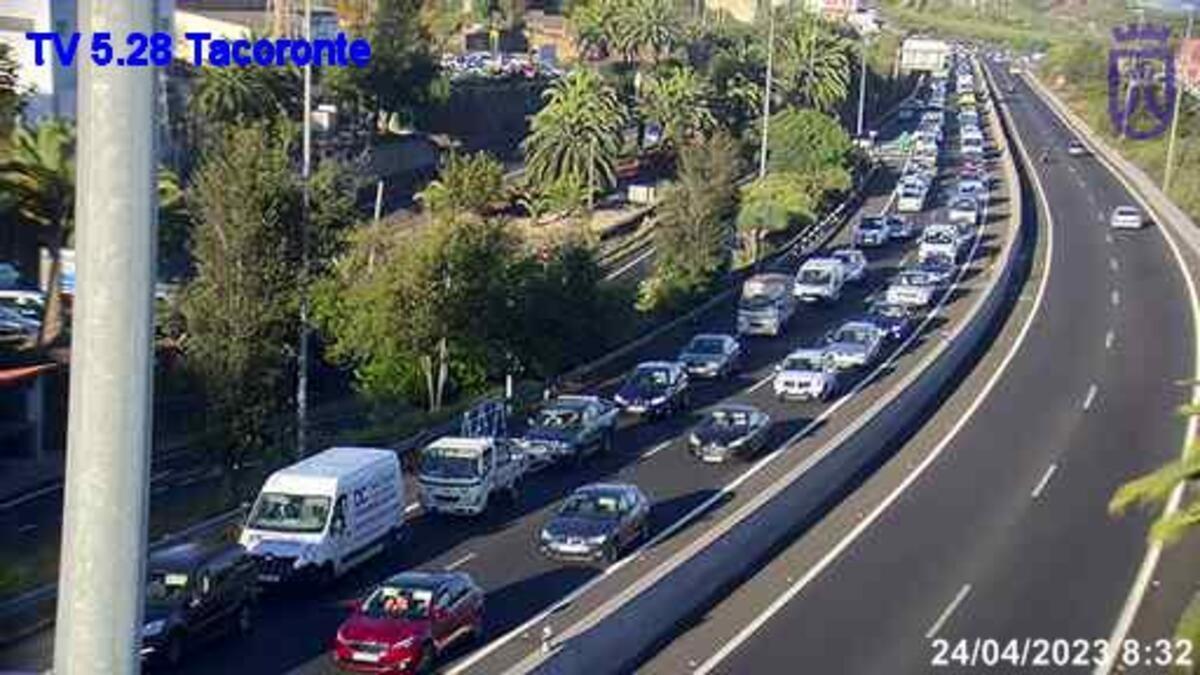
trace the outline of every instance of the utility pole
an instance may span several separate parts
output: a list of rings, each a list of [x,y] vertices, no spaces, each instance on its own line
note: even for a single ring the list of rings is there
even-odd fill
[[[139,672],[151,449],[153,305],[156,229],[155,135],[155,69],[102,67],[82,58],[78,69],[78,186],[75,205],[77,271],[71,356],[66,475],[53,670],[57,675],[133,675]],[[150,34],[155,28],[155,3],[138,0],[79,0],[79,30],[85,34],[109,33],[122,45],[131,34]]]
[[[857,117],[857,129],[856,138],[862,138],[864,133],[864,117],[865,101],[866,83],[868,75],[866,58],[867,54],[867,36],[864,30],[861,36],[860,88],[859,95]]]
[[[310,352],[309,303],[308,290],[310,257],[309,244],[310,233],[312,141],[311,117],[312,113],[312,69],[311,60],[303,67],[302,173],[302,215],[300,227],[301,250],[299,338],[298,370],[296,400],[297,409],[296,456],[302,459],[306,454],[306,435],[308,419],[308,378],[310,367]],[[307,43],[312,44],[312,0],[305,0],[303,33]]]
[[[1177,83],[1177,89],[1173,109],[1172,119],[1167,151],[1167,156],[1162,189],[1165,194],[1169,192],[1174,166],[1175,145],[1177,137],[1181,101],[1185,94],[1181,85]],[[1191,39],[1194,20],[1194,4],[1184,5],[1188,13],[1188,18],[1183,45],[1181,52],[1186,48]]]
[[[768,0],[769,24],[767,66],[763,100],[763,113],[758,176],[760,179],[765,177],[767,169],[768,139],[772,89],[775,22],[775,8]]]

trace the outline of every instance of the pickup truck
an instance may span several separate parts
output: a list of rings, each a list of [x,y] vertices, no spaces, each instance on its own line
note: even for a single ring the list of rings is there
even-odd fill
[[[532,465],[540,466],[566,460],[580,463],[586,457],[598,452],[605,453],[611,451],[620,408],[607,401],[595,396],[573,396],[563,395],[552,399],[541,406],[534,416],[530,417],[527,430],[517,441],[517,445],[524,451]]]

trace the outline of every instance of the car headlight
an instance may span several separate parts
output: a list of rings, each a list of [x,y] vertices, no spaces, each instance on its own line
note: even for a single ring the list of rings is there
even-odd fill
[[[547,530],[543,529],[540,533],[540,541],[547,543],[552,542],[554,539],[553,535]]]
[[[698,436],[694,433],[689,436],[689,443],[692,445],[700,445],[700,440]]]
[[[667,400],[667,396],[658,396],[650,399],[650,404],[655,406],[664,404]]]
[[[166,619],[158,619],[145,623],[143,627],[142,634],[145,637],[152,637],[162,633],[166,625]]]
[[[606,543],[608,539],[608,535],[600,535],[598,536],[590,537],[586,539],[587,543],[591,545],[602,545]]]

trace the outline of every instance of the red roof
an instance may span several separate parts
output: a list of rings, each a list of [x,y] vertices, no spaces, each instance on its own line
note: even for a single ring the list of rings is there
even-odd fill
[[[29,366],[0,369],[0,387],[15,386],[30,380],[34,379],[41,374],[52,370],[56,368],[56,364],[48,363]]]

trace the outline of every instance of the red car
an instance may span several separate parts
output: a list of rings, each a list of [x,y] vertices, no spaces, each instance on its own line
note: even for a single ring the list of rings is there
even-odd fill
[[[460,572],[407,572],[396,575],[378,586],[361,602],[354,602],[353,613],[339,628],[334,639],[332,658],[339,669],[361,673],[393,673],[398,674],[430,672],[440,653],[460,640],[479,638],[483,632],[484,593],[468,574]]]

